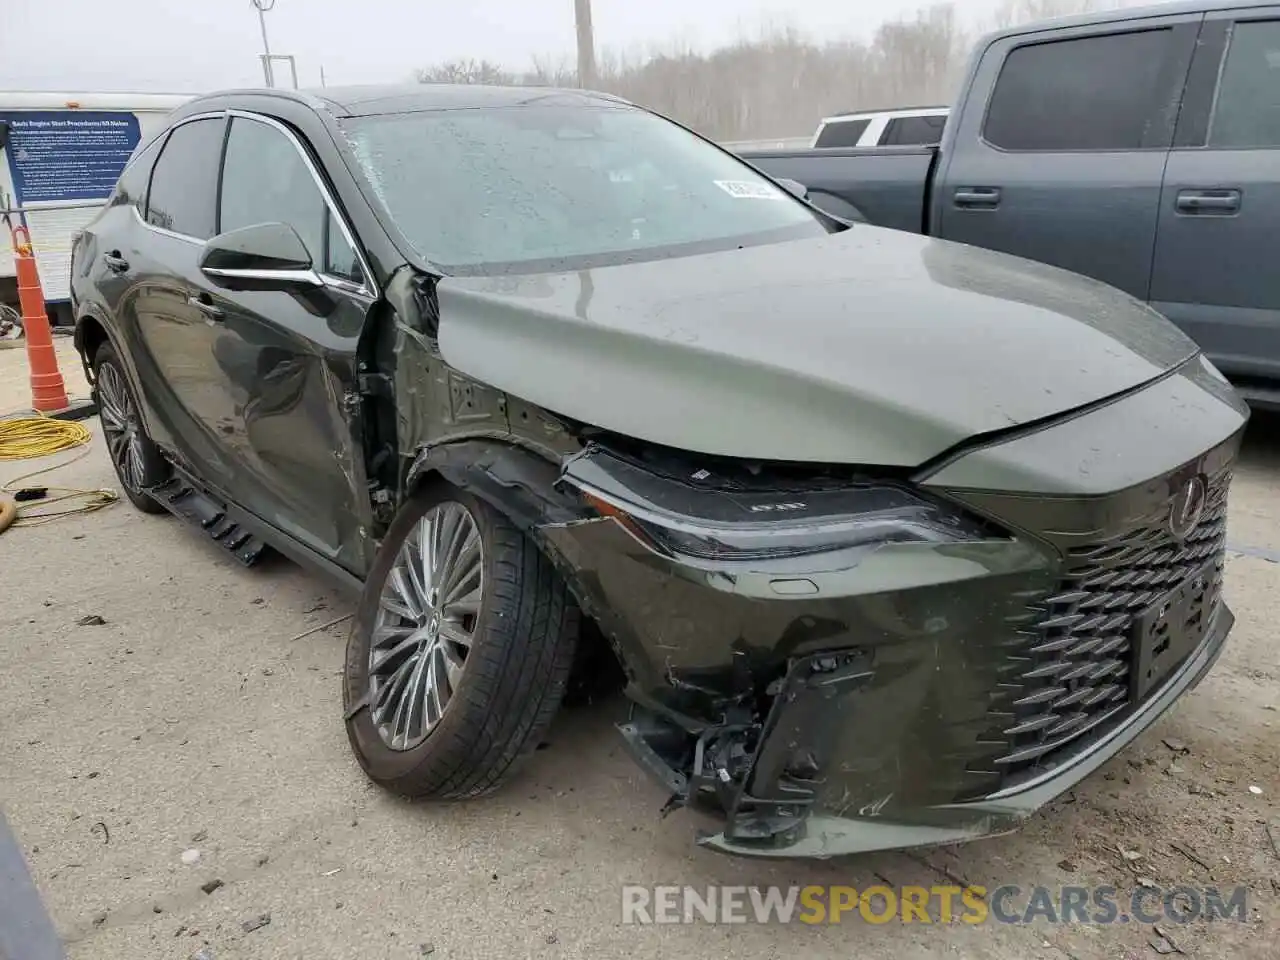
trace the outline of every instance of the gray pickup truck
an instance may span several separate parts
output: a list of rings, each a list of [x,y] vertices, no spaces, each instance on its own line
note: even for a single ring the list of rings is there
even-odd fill
[[[1149,303],[1184,329],[1253,404],[1280,407],[1280,6],[1233,0],[1194,0],[1042,22],[989,35],[978,44],[938,147],[746,151],[741,156],[770,175],[803,184],[812,203],[835,215],[1017,254],[1099,279]]]

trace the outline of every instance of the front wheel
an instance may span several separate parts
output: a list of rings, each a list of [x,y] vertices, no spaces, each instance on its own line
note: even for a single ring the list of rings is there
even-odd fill
[[[395,793],[414,798],[457,799],[481,796],[497,788],[536,747],[564,697],[578,636],[579,612],[559,575],[537,547],[492,506],[462,491],[440,482],[418,491],[406,502],[390,528],[367,580],[348,645],[343,683],[348,735],[358,761],[371,779]]]

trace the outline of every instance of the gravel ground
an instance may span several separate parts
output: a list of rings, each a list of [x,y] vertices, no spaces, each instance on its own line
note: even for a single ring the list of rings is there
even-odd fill
[[[1275,957],[1280,842],[1280,652],[1271,630],[1280,617],[1280,567],[1254,554],[1230,557],[1227,593],[1239,621],[1225,657],[1199,689],[1107,767],[1013,835],[959,847],[813,863],[774,864],[725,858],[693,847],[694,814],[658,815],[665,797],[626,756],[610,726],[626,709],[620,701],[565,711],[526,773],[497,796],[464,805],[410,805],[370,788],[349,754],[341,721],[339,678],[346,624],[299,636],[350,611],[351,600],[283,560],[247,571],[175,519],[142,515],[123,503],[93,515],[0,535],[0,569],[7,599],[0,611],[0,802],[72,960],[175,958],[572,958],[771,957],[842,958],[992,957],[998,960],[1119,960],[1177,952],[1200,957]],[[622,884],[874,884],[878,878],[896,884],[1066,884],[1247,885],[1252,890],[1248,920],[1163,924],[1164,940],[1148,926],[904,924],[627,926],[619,922]],[[1243,550],[1280,548],[1280,437],[1275,420],[1257,418],[1234,489],[1230,540]],[[79,487],[115,486],[100,440],[88,455],[58,473],[56,482]],[[28,462],[0,465],[0,481],[36,467]],[[271,922],[246,931],[245,924],[267,913]]]

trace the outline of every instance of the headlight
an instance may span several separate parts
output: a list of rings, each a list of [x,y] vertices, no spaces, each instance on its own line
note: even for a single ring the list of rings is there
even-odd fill
[[[707,471],[694,471],[685,477],[657,474],[629,461],[597,451],[574,460],[564,477],[598,514],[613,517],[646,545],[666,554],[721,561],[777,559],[900,542],[946,543],[988,539],[1001,535],[984,522],[942,502],[932,500],[897,481],[834,481],[806,488],[793,482],[772,485],[766,475],[747,485],[716,485]]]

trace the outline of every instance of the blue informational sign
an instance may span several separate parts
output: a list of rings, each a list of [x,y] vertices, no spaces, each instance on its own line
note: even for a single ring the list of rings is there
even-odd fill
[[[4,153],[8,160],[18,205],[44,201],[102,200],[109,196],[140,138],[139,122],[135,114],[124,112],[86,112],[77,110],[0,112],[0,121],[9,124],[9,138]]]

